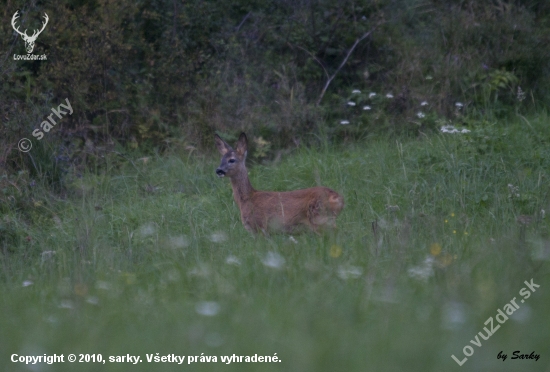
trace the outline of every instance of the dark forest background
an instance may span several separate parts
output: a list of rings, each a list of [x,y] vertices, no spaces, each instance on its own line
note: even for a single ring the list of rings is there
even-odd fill
[[[327,140],[331,143],[360,140],[369,135],[417,135],[436,130],[442,125],[451,124],[473,127],[480,123],[547,107],[550,94],[550,2],[529,0],[500,0],[496,1],[432,0],[261,0],[207,1],[203,0],[89,1],[22,1],[2,0],[0,31],[0,164],[5,178],[24,169],[50,178],[55,185],[68,170],[97,169],[109,158],[116,159],[129,152],[161,152],[169,149],[185,152],[212,152],[212,134],[216,131],[232,141],[243,130],[253,138],[257,156],[272,157],[280,149]],[[23,40],[12,30],[11,17],[19,8],[21,17],[16,21],[30,32],[41,25],[44,12],[49,15],[49,24],[37,40],[34,54],[47,54],[47,61],[14,61],[13,54],[26,54]],[[67,97],[75,112],[65,118],[39,142],[30,133]],[[33,152],[26,154],[17,150],[18,139],[25,137],[33,139]]]

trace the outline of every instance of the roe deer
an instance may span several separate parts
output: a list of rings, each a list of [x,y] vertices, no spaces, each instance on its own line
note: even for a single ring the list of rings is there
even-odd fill
[[[229,176],[235,201],[240,210],[242,223],[247,230],[253,233],[262,232],[266,235],[269,231],[278,230],[290,233],[301,227],[307,227],[317,234],[318,227],[336,227],[336,218],[344,206],[343,197],[333,190],[325,187],[314,187],[305,189],[283,192],[258,191],[253,188],[250,182],[245,164],[248,142],[245,134],[241,133],[235,150],[231,147],[216,134],[215,138],[216,146],[222,156],[221,163],[215,173],[220,177]]]

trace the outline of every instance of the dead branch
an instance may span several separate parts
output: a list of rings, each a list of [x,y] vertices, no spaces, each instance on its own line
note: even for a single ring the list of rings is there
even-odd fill
[[[374,28],[367,32],[355,41],[355,42],[349,50],[347,54],[340,65],[334,73],[328,79],[316,103],[317,107],[319,105],[327,90],[330,84],[335,77],[345,64],[358,44],[372,33],[376,27],[376,25]]]

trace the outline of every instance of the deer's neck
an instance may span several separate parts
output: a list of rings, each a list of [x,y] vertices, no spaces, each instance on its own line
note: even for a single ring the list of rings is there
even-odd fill
[[[242,168],[238,174],[231,178],[231,183],[233,191],[234,198],[236,202],[239,206],[248,201],[251,197],[255,190],[252,186],[250,182],[246,168]]]

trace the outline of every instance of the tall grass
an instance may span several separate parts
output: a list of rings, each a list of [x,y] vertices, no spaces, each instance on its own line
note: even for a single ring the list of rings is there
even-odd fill
[[[390,141],[374,138],[342,148],[298,149],[275,166],[250,164],[250,181],[260,190],[288,190],[321,184],[343,193],[346,203],[335,233],[293,236],[252,236],[244,230],[228,182],[214,177],[219,158],[178,154],[138,159],[107,167],[105,172],[74,177],[65,197],[51,195],[39,183],[31,198],[34,211],[24,216],[15,209],[4,216],[2,222],[25,234],[4,240],[0,264],[0,364],[2,370],[26,370],[26,366],[9,362],[11,355],[65,354],[140,355],[143,362],[131,367],[127,364],[68,363],[35,367],[45,371],[185,370],[344,371],[460,370],[451,355],[463,360],[463,347],[470,344],[475,352],[463,366],[463,370],[538,371],[547,364],[550,300],[548,220],[543,211],[550,211],[548,198],[550,157],[548,119],[544,113],[534,117],[474,128],[470,134],[443,134]],[[470,343],[488,319],[509,302],[531,277],[540,287],[480,348]],[[169,364],[148,364],[145,354],[216,355],[219,363]],[[283,362],[259,364],[221,364],[220,355],[275,355]],[[542,355],[540,361],[510,359],[514,350]],[[505,362],[496,358],[501,350],[509,355]]]

